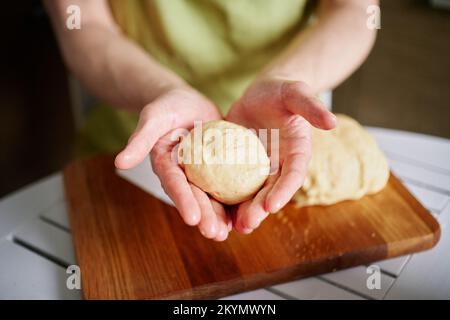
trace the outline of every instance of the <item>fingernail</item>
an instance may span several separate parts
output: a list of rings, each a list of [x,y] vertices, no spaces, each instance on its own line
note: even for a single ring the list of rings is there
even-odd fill
[[[132,159],[132,155],[130,153],[126,152],[122,153],[122,156],[121,156],[123,160],[127,162],[131,160]]]
[[[216,230],[215,226],[213,226],[208,229],[210,230],[204,230],[203,228],[199,228],[202,235],[207,238],[210,239],[215,238],[216,234]]]
[[[197,225],[198,224],[200,219],[200,215],[196,214],[191,214],[191,215],[187,217],[186,222],[188,225],[193,226]]]
[[[213,224],[209,229],[210,234],[216,234],[216,230],[217,232],[216,227],[214,224]]]
[[[276,202],[272,207],[270,211],[268,211],[272,214],[274,214],[278,212],[281,208],[281,204],[280,202]]]
[[[228,237],[228,232],[226,232],[226,231],[222,229],[217,236],[217,237],[214,238],[215,241],[220,242],[221,242],[227,239]]]
[[[244,229],[243,229],[242,233],[247,234],[249,234],[254,230],[250,228],[246,228]]]
[[[255,216],[252,222],[251,220],[252,224],[251,222],[249,226],[251,229],[256,229],[260,224],[262,220],[262,217],[258,216],[256,218]]]
[[[226,233],[222,239],[222,241],[225,241],[228,237],[228,233]]]
[[[200,230],[203,236],[205,236],[207,238],[211,239],[216,237],[217,230],[215,225],[213,224],[208,228],[202,229],[204,228],[200,228]]]
[[[219,231],[218,238],[221,239],[225,236],[225,231],[226,230],[222,229]]]

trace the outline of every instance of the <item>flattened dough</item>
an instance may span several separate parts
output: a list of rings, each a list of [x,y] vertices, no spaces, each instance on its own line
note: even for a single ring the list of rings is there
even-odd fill
[[[389,167],[385,156],[376,143],[374,139],[360,124],[350,117],[338,114],[338,126],[334,130],[328,131],[313,129],[312,136],[312,146],[313,150],[311,160],[304,184],[300,190],[294,195],[293,200],[298,206],[317,205],[330,205],[341,201],[358,199],[367,194],[373,194],[383,189],[389,179]]]

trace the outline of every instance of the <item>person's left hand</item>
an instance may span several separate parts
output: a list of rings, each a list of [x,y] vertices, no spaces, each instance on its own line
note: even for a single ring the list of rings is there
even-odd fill
[[[226,120],[254,129],[279,129],[279,148],[271,151],[278,153],[278,163],[273,163],[274,159],[271,154],[272,167],[277,164],[281,169],[269,176],[263,187],[254,198],[239,205],[235,214],[234,226],[237,231],[246,234],[251,232],[271,213],[275,213],[287,204],[297,190],[302,186],[311,154],[311,125],[318,128],[327,130],[332,129],[336,126],[336,117],[324,107],[320,100],[316,98],[311,88],[303,82],[273,78],[256,81],[244,94],[242,98],[235,102],[227,116]],[[270,141],[270,134],[267,140]]]

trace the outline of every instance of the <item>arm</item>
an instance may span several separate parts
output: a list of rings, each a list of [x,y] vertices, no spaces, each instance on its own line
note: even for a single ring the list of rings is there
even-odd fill
[[[171,137],[171,132],[178,128],[191,129],[195,120],[207,121],[221,119],[220,114],[215,106],[207,99],[186,84],[181,78],[159,64],[135,44],[122,35],[112,18],[110,10],[105,0],[44,0],[67,65],[82,83],[95,95],[112,105],[140,112],[138,124],[127,145],[116,157],[115,163],[118,168],[127,169],[137,165],[150,153],[153,169],[158,176],[165,191],[174,202],[184,221],[190,225],[198,225],[199,230],[205,237],[221,241],[228,236],[230,223],[222,205],[211,199],[202,191],[188,182],[183,171],[171,157],[173,149],[177,141]],[[81,30],[67,30],[66,25],[66,8],[70,5],[78,5],[81,10]]]
[[[121,33],[114,21],[106,0],[45,0],[45,5],[49,14],[67,65],[79,80],[96,96],[115,106],[138,112],[147,104],[171,88],[186,86],[183,80],[175,74],[161,66],[140,48]],[[70,30],[66,28],[66,20],[68,16],[65,9],[70,5],[78,5],[81,10],[81,30]]]
[[[371,30],[366,27],[367,14],[366,9],[369,5],[378,4],[378,0],[321,0],[317,9],[317,21],[311,26],[299,34],[286,50],[261,73],[260,78],[273,77],[278,77],[286,79],[305,82],[312,88],[315,93],[332,89],[338,85],[359,67],[366,58],[375,42],[376,30]]]
[[[275,213],[289,201],[297,190],[302,186],[311,154],[311,125],[320,129],[328,130],[336,127],[336,119],[322,104],[316,97],[317,93],[335,87],[353,72],[363,61],[368,54],[374,42],[376,32],[366,28],[366,9],[368,5],[377,4],[377,0],[322,0],[319,4],[316,22],[298,34],[286,50],[266,67],[238,101],[234,105],[227,116],[228,120],[253,128],[279,128],[278,160],[281,170],[267,180],[265,185],[255,198],[239,206],[234,224],[238,231],[248,233],[255,229],[269,213]]]

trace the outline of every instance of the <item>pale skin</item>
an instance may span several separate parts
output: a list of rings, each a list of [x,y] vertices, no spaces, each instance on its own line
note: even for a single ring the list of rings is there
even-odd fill
[[[116,156],[115,166],[122,169],[132,168],[150,154],[153,168],[166,192],[173,201],[186,224],[198,227],[200,232],[207,238],[219,241],[225,240],[232,228],[242,233],[251,233],[271,213],[275,213],[284,206],[303,183],[311,153],[311,126],[326,130],[334,128],[336,124],[336,117],[326,110],[316,96],[320,91],[332,89],[348,77],[366,58],[375,40],[376,32],[366,27],[366,7],[372,4],[378,4],[378,0],[321,0],[317,12],[317,22],[299,33],[287,48],[266,67],[243,95],[233,105],[225,119],[252,128],[280,128],[279,172],[271,176],[254,198],[239,205],[232,220],[223,206],[187,180],[183,170],[169,158],[176,143],[170,139],[170,133],[175,129],[181,128],[190,129],[197,120],[208,121],[222,118],[214,103],[190,86],[177,75],[161,65],[137,45],[126,38],[115,24],[106,0],[45,0],[66,64],[79,80],[95,95],[111,105],[140,113],[139,122],[126,147]],[[65,26],[66,9],[70,5],[79,5],[82,12],[82,29],[69,31]]]

